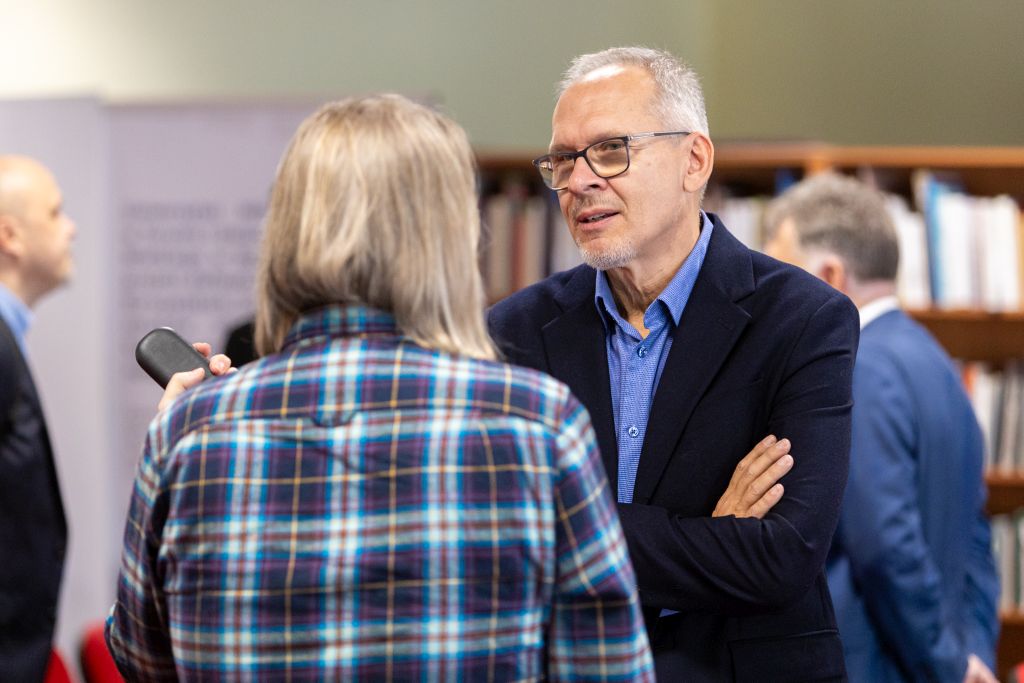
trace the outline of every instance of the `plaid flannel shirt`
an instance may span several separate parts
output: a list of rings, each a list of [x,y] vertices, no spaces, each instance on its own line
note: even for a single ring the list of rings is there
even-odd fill
[[[626,548],[587,413],[562,383],[530,370],[428,350],[401,336],[391,315],[360,306],[329,306],[302,316],[289,333],[282,352],[245,366],[237,373],[202,383],[156,417],[149,428],[128,514],[117,599],[107,623],[107,642],[128,680],[227,679],[482,681],[539,680],[653,680],[653,669]]]

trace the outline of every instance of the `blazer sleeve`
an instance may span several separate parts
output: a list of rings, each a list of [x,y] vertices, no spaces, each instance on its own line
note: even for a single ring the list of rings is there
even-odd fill
[[[838,536],[845,554],[849,557],[854,583],[863,587],[862,596],[881,641],[898,645],[890,650],[915,680],[961,680],[966,670],[968,653],[957,629],[962,628],[943,595],[940,573],[927,545],[917,496],[913,404],[899,370],[885,360],[861,357],[854,396],[856,401],[851,469]]]
[[[792,336],[792,345],[780,371],[777,390],[748,397],[752,401],[768,401],[767,431],[792,440],[794,467],[784,480],[785,496],[764,519],[725,517],[685,517],[663,507],[622,503],[619,507],[644,606],[735,615],[754,614],[787,606],[805,594],[820,576],[837,521],[849,460],[852,370],[859,332],[857,312],[848,298],[835,294],[810,314]],[[706,453],[715,453],[715,440],[734,439],[727,407],[710,406],[721,418],[701,439],[708,441]]]
[[[990,523],[983,509],[979,507],[972,526],[972,534],[967,561],[967,572],[964,601],[967,606],[968,623],[964,625],[967,652],[978,655],[994,672],[995,668],[995,653],[999,632],[998,606],[999,580],[992,553]]]

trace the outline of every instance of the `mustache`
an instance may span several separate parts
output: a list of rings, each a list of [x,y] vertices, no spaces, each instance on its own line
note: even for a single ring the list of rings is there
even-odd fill
[[[578,216],[582,213],[595,208],[601,208],[609,212],[621,213],[619,207],[610,205],[606,202],[595,199],[584,198],[573,204],[570,210],[570,218],[574,221],[578,220]]]

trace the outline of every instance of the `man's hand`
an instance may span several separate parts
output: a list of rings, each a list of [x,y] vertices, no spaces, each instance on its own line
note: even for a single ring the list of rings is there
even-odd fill
[[[754,517],[760,519],[782,498],[784,491],[783,485],[777,482],[793,467],[793,457],[789,455],[790,443],[787,438],[777,441],[775,437],[770,435],[757,444],[737,465],[728,487],[719,500],[712,515],[714,517],[733,515],[737,517]]]
[[[191,371],[175,373],[168,382],[166,389],[157,406],[159,412],[169,405],[180,395],[203,380],[205,374],[200,367]],[[238,369],[231,367],[231,360],[224,353],[211,356],[212,348],[208,343],[202,342],[193,343],[193,347],[209,360],[209,365],[211,373],[216,376],[225,374]]]
[[[968,666],[963,683],[998,683],[998,681],[993,673],[981,659],[974,654],[970,654],[968,658]]]

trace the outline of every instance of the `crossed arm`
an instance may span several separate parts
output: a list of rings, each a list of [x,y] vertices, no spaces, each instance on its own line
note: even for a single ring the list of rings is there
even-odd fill
[[[760,519],[783,498],[784,486],[778,481],[793,468],[793,457],[789,453],[791,444],[788,439],[777,440],[774,435],[769,435],[756,445],[737,465],[726,490],[720,498],[711,517],[721,517],[732,515],[738,518],[751,517]]]

